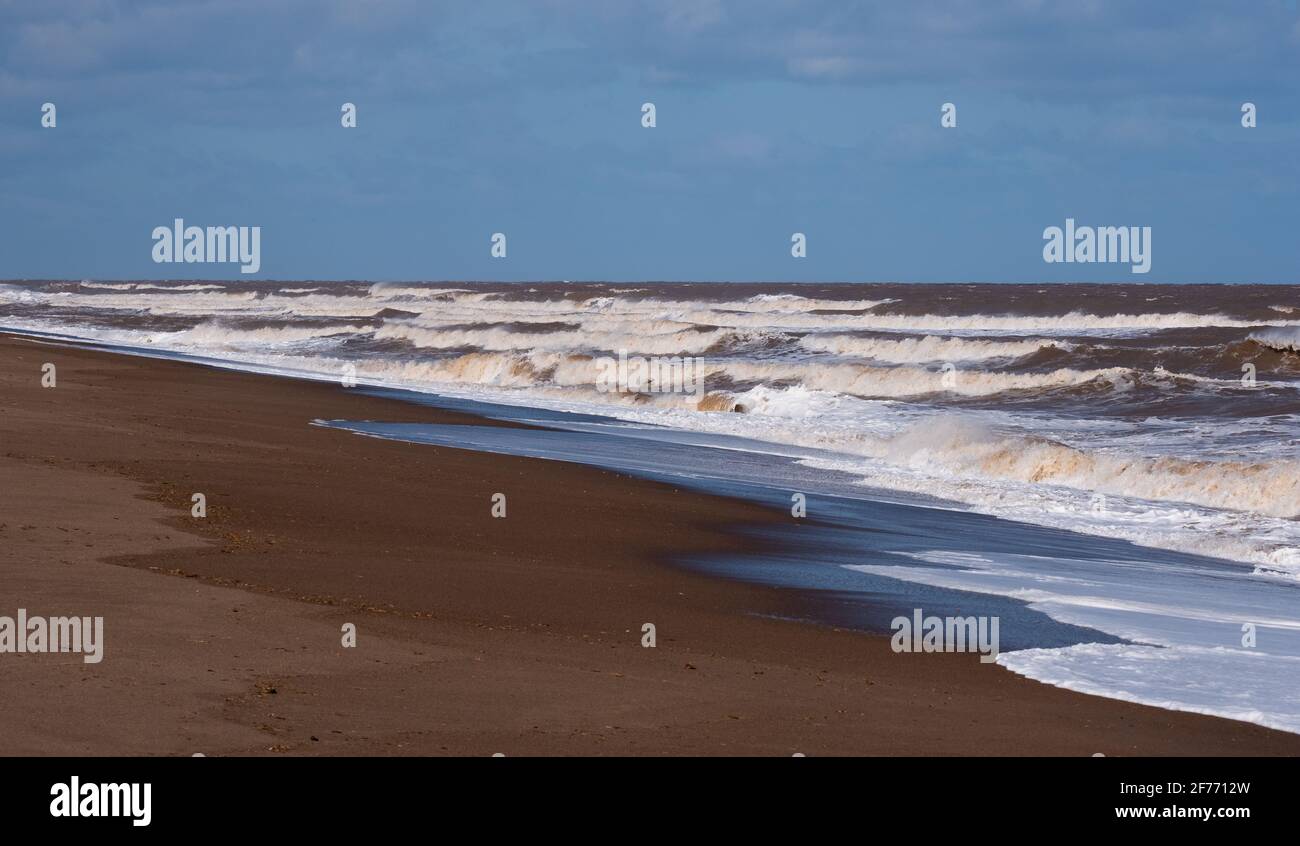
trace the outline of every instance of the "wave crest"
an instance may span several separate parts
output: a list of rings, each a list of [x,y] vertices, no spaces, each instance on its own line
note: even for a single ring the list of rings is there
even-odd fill
[[[1214,508],[1253,512],[1281,518],[1300,517],[1300,461],[1258,462],[1191,460],[1174,457],[1147,458],[1087,451],[1042,438],[1003,435],[975,421],[956,417],[927,422],[879,443],[874,451],[878,457],[902,466],[974,478],[999,478],[1039,484],[1059,485],[1087,491],[1151,500],[1183,502]]]

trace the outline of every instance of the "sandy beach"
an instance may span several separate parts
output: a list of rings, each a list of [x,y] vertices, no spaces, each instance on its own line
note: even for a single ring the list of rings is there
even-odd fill
[[[5,655],[0,755],[795,755],[1295,755],[1300,737],[1239,722],[1134,705],[1040,685],[967,655],[897,655],[884,637],[778,619],[798,600],[790,591],[707,577],[673,564],[679,554],[745,550],[732,527],[790,518],[779,512],[576,465],[377,440],[309,425],[316,418],[497,424],[348,391],[338,385],[260,376],[4,337],[0,342],[0,467],[0,579],[4,612],[104,616],[104,659],[93,666],[69,654]],[[57,366],[57,388],[41,387],[42,365]],[[493,518],[491,496],[508,495],[507,517]],[[207,517],[191,517],[191,496],[206,496]],[[645,622],[656,625],[656,648],[640,645]],[[340,631],[354,623],[358,645],[344,649]]]

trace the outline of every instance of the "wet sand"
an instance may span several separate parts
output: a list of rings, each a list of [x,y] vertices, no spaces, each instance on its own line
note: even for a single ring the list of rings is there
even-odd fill
[[[194,754],[461,755],[973,754],[1060,755],[1300,754],[1300,737],[1247,724],[1080,695],[1028,681],[968,655],[895,655],[886,638],[776,619],[793,605],[789,591],[710,578],[672,565],[675,554],[744,549],[729,526],[790,518],[786,514],[575,465],[376,440],[308,425],[315,418],[481,423],[479,419],[354,393],[336,385],[259,376],[0,337],[0,613],[104,616],[105,660],[91,666],[72,654],[0,654],[6,694],[0,701],[0,755]],[[57,365],[57,388],[41,387],[41,366]],[[205,519],[189,516],[195,491],[208,499]],[[641,647],[644,623],[657,626],[657,647]],[[357,626],[356,648],[340,644],[345,622]],[[490,514],[496,492],[507,495],[506,518]]]

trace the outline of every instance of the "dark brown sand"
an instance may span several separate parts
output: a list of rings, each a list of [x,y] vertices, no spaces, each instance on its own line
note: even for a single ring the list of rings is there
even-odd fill
[[[1038,685],[967,655],[894,655],[885,638],[773,619],[791,606],[787,591],[707,578],[668,563],[675,552],[739,549],[726,525],[787,518],[756,507],[579,466],[374,440],[307,425],[314,418],[481,422],[355,393],[336,387],[0,338],[0,614],[104,616],[105,660],[94,666],[71,654],[0,654],[0,755],[194,754],[639,755],[1052,754],[1300,754],[1300,737],[1235,722],[1132,705]],[[207,495],[207,519],[189,516],[194,491]],[[358,630],[357,648],[341,648],[341,627],[350,621]],[[494,491],[508,495],[507,518],[489,514]],[[640,646],[642,623],[657,625],[657,648]],[[44,362],[57,365],[57,388],[40,387]]]

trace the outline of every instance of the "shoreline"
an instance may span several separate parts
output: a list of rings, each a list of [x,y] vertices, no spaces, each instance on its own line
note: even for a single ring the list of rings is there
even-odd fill
[[[98,614],[105,605],[106,660],[89,673],[77,656],[1,656],[17,673],[16,693],[0,710],[10,731],[0,754],[778,754],[1300,754],[1300,737],[1239,722],[1136,705],[1041,685],[967,655],[897,656],[885,637],[777,619],[792,607],[790,591],[697,574],[666,562],[682,554],[744,553],[746,541],[728,527],[775,521],[763,507],[577,465],[380,440],[308,425],[322,417],[504,425],[312,382],[0,337],[7,514],[1,568],[18,604],[36,613]],[[98,724],[99,733],[53,733],[40,725]],[[199,522],[188,515],[195,490],[207,496],[208,516]],[[340,647],[339,625],[357,624],[358,648]],[[40,388],[40,365],[58,366],[58,388]],[[507,518],[491,517],[491,494],[508,494]],[[642,649],[640,626],[657,625],[657,648]],[[146,694],[170,687],[162,705]]]

